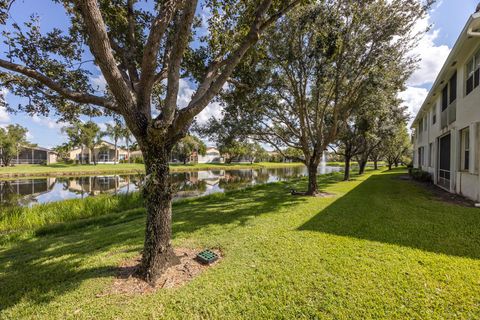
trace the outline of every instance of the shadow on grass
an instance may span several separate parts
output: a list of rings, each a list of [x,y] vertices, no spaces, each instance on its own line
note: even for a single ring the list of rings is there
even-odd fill
[[[299,228],[301,230],[315,231],[404,246],[431,252],[476,259],[480,259],[480,213],[478,209],[461,207],[433,200],[429,192],[409,181],[400,181],[398,170],[394,170],[387,174],[373,175],[347,194],[337,200]]]
[[[142,249],[144,230],[144,210],[140,208],[117,214],[112,214],[108,217],[101,217],[75,222],[72,227],[67,224],[62,228],[44,229],[42,237],[12,242],[4,249],[0,249],[0,310],[5,310],[22,302],[32,305],[49,303],[53,299],[77,288],[86,279],[111,277],[117,270],[118,259],[108,258],[121,248],[128,248],[126,252],[138,252]],[[181,233],[187,238],[197,230],[213,225],[237,227],[243,225],[250,219],[286,207],[293,206],[305,200],[305,198],[289,196],[289,185],[305,186],[304,181],[297,181],[258,186],[244,190],[235,191],[221,195],[216,195],[174,203],[173,224],[174,237]],[[325,176],[320,179],[320,186],[324,187],[339,180],[338,176]]]

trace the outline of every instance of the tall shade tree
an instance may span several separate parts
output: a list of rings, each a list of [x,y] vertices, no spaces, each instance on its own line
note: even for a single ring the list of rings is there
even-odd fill
[[[405,107],[400,106],[402,101],[398,98],[398,92],[402,90],[405,82],[409,74],[397,69],[393,66],[390,73],[384,74],[382,78],[377,80],[374,85],[367,88],[356,106],[347,119],[346,123],[340,128],[337,141],[330,146],[336,154],[343,156],[345,164],[344,176],[344,180],[350,180],[350,168],[351,160],[355,158],[357,159],[359,170],[359,174],[363,174],[368,161],[370,157],[375,150],[380,149],[382,141],[394,131],[400,125],[405,125],[405,121],[407,117],[405,113]]]
[[[387,161],[388,169],[391,170],[394,165],[396,166],[410,156],[412,152],[412,147],[411,140],[406,127],[405,121],[403,124],[397,126],[395,130],[382,141],[382,148],[385,159]]]
[[[10,124],[4,128],[0,127],[0,157],[3,166],[10,166],[12,161],[25,146],[28,146],[27,136],[28,130],[18,124],[14,125]]]
[[[424,16],[431,3],[412,0],[372,1],[333,1],[319,1],[290,13],[287,19],[279,20],[250,56],[236,71],[231,81],[230,92],[222,97],[226,105],[222,126],[235,130],[239,134],[246,133],[257,139],[270,144],[280,152],[287,146],[303,151],[302,160],[308,168],[309,180],[307,195],[315,195],[318,191],[316,175],[324,150],[336,140],[339,130],[346,122],[349,116],[358,105],[368,87],[374,86],[388,73],[400,71],[400,77],[412,70],[416,58],[408,55],[417,38],[414,28],[415,23]]]
[[[95,148],[101,145],[104,134],[100,129],[100,128],[94,121],[89,121],[81,126],[81,139],[82,143],[89,151],[89,163],[91,164],[92,162],[96,165],[98,161],[97,157],[95,155]]]
[[[82,165],[84,162],[84,150],[85,146],[82,140],[82,125],[83,125],[80,121],[76,121],[70,125],[62,128],[62,132],[66,134],[68,139],[67,145],[71,148],[80,148],[81,152],[79,160]]]
[[[201,7],[197,0],[140,1],[136,0],[53,0],[64,6],[71,22],[68,33],[56,28],[46,34],[41,32],[35,17],[23,26],[12,23],[13,31],[2,35],[9,49],[0,60],[0,82],[13,93],[30,99],[20,108],[31,114],[57,113],[63,121],[76,120],[79,114],[100,115],[106,111],[122,116],[135,138],[144,156],[146,174],[143,192],[147,214],[144,246],[139,275],[153,284],[166,267],[178,262],[171,243],[172,189],[170,184],[168,163],[173,146],[186,135],[194,119],[220,91],[244,56],[270,25],[302,1],[298,0],[266,0],[228,1],[204,0]],[[107,92],[101,96],[90,84],[90,74],[83,59],[91,56],[101,71],[107,85]],[[178,97],[182,77],[189,77],[188,82],[196,88],[188,103],[180,109]],[[200,30],[202,10],[207,13],[206,30]],[[0,5],[0,22],[6,22],[7,9]]]
[[[174,146],[173,153],[174,157],[175,156],[179,158],[177,159],[186,164],[189,158],[192,154],[194,152],[201,155],[206,155],[206,145],[197,137],[190,135],[188,135],[182,139]]]

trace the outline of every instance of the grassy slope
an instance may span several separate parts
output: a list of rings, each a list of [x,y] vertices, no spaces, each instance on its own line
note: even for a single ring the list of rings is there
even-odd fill
[[[174,206],[174,245],[195,248],[220,247],[226,254],[222,262],[182,288],[163,290],[154,294],[141,296],[101,295],[112,282],[116,267],[121,260],[137,255],[141,249],[144,226],[143,209],[134,209],[99,219],[96,223],[35,238],[12,242],[0,248],[0,318],[62,318],[183,319],[208,318],[231,319],[353,318],[416,319],[476,318],[480,313],[480,212],[474,208],[465,208],[436,201],[424,190],[410,182],[397,179],[397,174],[369,174],[350,182],[338,182],[338,175],[322,177],[321,184],[325,190],[337,194],[335,198],[305,198],[288,196],[288,187],[293,182],[259,186],[251,189],[184,201]]]
[[[58,163],[50,165],[20,165],[13,167],[0,167],[0,177],[19,176],[36,176],[62,174],[85,174],[108,173],[140,173],[144,172],[144,164],[117,164],[79,165]],[[275,163],[261,162],[263,163],[245,164],[195,164],[189,165],[171,164],[171,171],[176,172],[206,170],[242,169],[259,168],[273,168],[297,166],[304,165],[300,163]]]

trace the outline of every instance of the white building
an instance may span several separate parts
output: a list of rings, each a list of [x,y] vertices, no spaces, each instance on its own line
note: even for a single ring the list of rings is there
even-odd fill
[[[223,163],[224,161],[223,157],[221,155],[220,151],[214,147],[207,147],[205,156],[199,155],[198,156],[197,162],[200,163]]]
[[[446,61],[412,125],[414,149],[414,167],[427,171],[431,173],[435,184],[453,193],[457,193],[476,201],[480,201],[479,151],[480,147],[480,13],[478,9],[469,19]]]

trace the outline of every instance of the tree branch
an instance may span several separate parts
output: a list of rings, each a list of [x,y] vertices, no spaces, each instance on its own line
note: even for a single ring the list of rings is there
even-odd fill
[[[160,125],[160,127],[170,125],[173,121],[174,115],[177,105],[177,97],[179,89],[180,71],[180,65],[189,41],[191,29],[197,5],[197,0],[190,0],[184,6],[182,14],[178,18],[175,25],[175,35],[173,41],[173,45],[169,54],[167,82],[167,90],[164,108],[160,115],[161,119],[161,123],[156,122],[156,126]]]
[[[149,99],[151,94],[152,88],[155,81],[155,76],[157,65],[157,58],[160,48],[162,39],[166,31],[171,20],[180,4],[184,1],[181,0],[168,0],[162,4],[158,14],[154,20],[144,49],[141,66],[141,75],[138,89],[140,102],[149,103]]]
[[[86,93],[81,93],[72,91],[65,88],[50,78],[32,69],[1,59],[0,60],[0,66],[6,69],[23,75],[36,80],[50,89],[56,92],[63,97],[70,100],[78,103],[82,103],[91,104],[99,106],[104,107],[112,111],[118,112],[117,106],[112,102],[103,97],[93,95]]]
[[[75,4],[83,19],[85,24],[90,48],[109,86],[121,109],[127,110],[135,104],[135,99],[129,86],[124,79],[117,65],[112,52],[111,42],[106,31],[106,26],[102,17],[98,4],[96,0],[76,0]]]
[[[220,91],[222,87],[229,78],[247,51],[258,41],[260,33],[265,30],[268,26],[281,16],[298,4],[301,0],[295,0],[265,21],[262,19],[272,4],[272,0],[264,0],[257,8],[254,20],[246,37],[236,50],[231,53],[225,60],[220,62],[216,61],[212,63],[223,65],[224,67],[221,73],[215,72],[208,72],[205,78],[189,104],[186,108],[181,110],[175,122],[175,126],[177,129],[182,127],[191,121],[199,113],[204,109],[215,95]],[[218,67],[213,69],[219,69]]]

